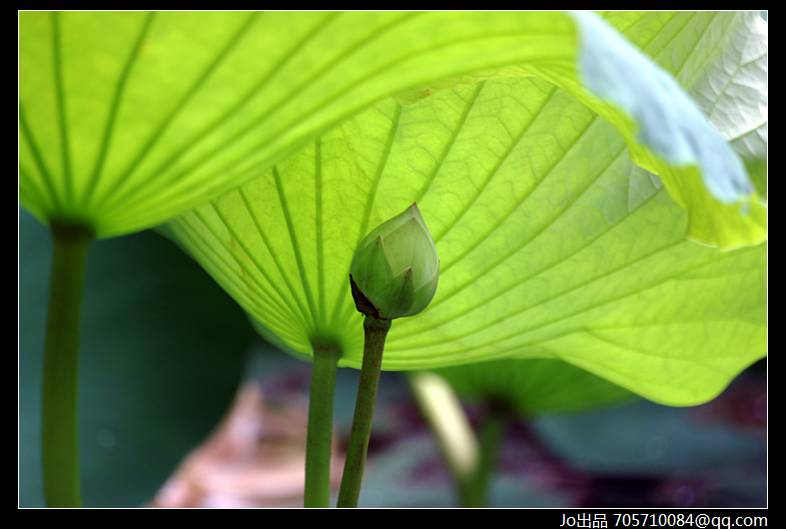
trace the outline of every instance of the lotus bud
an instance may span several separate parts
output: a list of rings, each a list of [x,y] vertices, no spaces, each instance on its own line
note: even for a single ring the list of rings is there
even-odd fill
[[[360,242],[351,265],[350,278],[352,293],[358,311],[368,316],[387,320],[414,315],[424,310],[436,293],[439,271],[439,260],[434,242],[416,205],[412,205],[403,212],[380,225],[372,231]]]

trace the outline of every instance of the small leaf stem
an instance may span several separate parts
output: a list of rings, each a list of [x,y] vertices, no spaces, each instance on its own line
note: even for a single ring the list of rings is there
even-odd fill
[[[500,402],[493,400],[487,401],[486,412],[477,435],[474,431],[458,397],[448,382],[438,374],[427,372],[414,372],[407,377],[417,404],[437,443],[439,450],[452,478],[459,506],[464,507],[485,507],[488,503],[488,490],[496,463],[498,451],[509,415],[508,407]]]
[[[78,367],[80,308],[84,283],[87,252],[92,236],[91,232],[81,227],[52,224],[51,229],[54,249],[52,261],[43,369],[42,394],[42,458],[44,497],[47,505],[51,507],[77,507],[81,506],[80,493],[77,421]]]
[[[506,416],[498,410],[492,404],[488,413],[479,427],[479,455],[476,469],[465,482],[459,484],[460,492],[460,502],[462,507],[487,507],[489,500],[489,490],[492,477],[496,466],[500,448],[504,435],[506,423]]]
[[[305,482],[304,507],[324,508],[329,507],[332,445],[332,423],[337,364],[340,352],[336,347],[313,346],[314,355],[309,402],[308,426],[306,448]]]
[[[385,340],[391,325],[391,320],[378,319],[367,315],[364,321],[364,330],[365,338],[363,358],[356,401],[356,405],[338,500],[338,507],[357,507],[371,430],[372,422],[384,348]]]

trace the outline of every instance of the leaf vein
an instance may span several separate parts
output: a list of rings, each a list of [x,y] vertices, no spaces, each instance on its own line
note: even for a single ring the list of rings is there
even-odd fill
[[[295,229],[281,181],[277,166],[273,166],[273,174],[278,197],[289,235],[289,237],[304,291],[311,312],[312,324],[312,331],[317,331],[317,319],[315,303],[310,288]]]
[[[83,204],[88,204],[95,190],[110,148],[116,119],[125,91],[125,87],[135,63],[140,54],[140,50],[154,18],[156,12],[149,12],[143,21],[138,35],[118,79],[112,101],[111,101],[103,136],[91,176],[88,181],[83,200]]]

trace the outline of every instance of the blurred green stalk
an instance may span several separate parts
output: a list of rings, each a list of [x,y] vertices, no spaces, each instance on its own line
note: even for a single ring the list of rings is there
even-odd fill
[[[479,440],[480,450],[477,467],[465,482],[460,484],[460,501],[462,507],[489,507],[489,491],[491,482],[497,462],[500,446],[504,435],[506,419],[493,408],[483,420],[479,427]]]
[[[507,409],[502,403],[491,401],[485,402],[486,413],[479,427],[479,433],[475,434],[458,396],[450,385],[443,377],[431,372],[415,372],[408,375],[408,380],[417,404],[435,439],[443,459],[452,477],[459,507],[487,507],[489,502],[489,490],[509,415]]]

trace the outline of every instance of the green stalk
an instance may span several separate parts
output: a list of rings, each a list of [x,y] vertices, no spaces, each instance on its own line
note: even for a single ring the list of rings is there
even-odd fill
[[[363,360],[356,400],[356,405],[338,500],[338,507],[357,507],[370,436],[385,340],[391,325],[391,320],[377,319],[371,316],[366,316],[364,322],[364,330],[365,338]]]
[[[330,493],[330,478],[332,446],[332,426],[334,393],[339,352],[336,348],[315,346],[310,392],[306,455],[304,507],[329,507]]]
[[[460,507],[487,507],[490,481],[495,467],[499,448],[509,414],[507,406],[500,401],[491,401],[487,403],[487,412],[476,436],[456,394],[447,381],[437,374],[426,372],[409,373],[408,379],[417,404],[435,439],[442,457],[451,475]]]
[[[460,489],[461,507],[487,507],[489,499],[489,487],[497,461],[499,450],[504,434],[506,421],[505,416],[493,407],[480,425],[479,438],[480,450],[478,462],[475,472],[471,475],[468,481],[459,485]]]
[[[42,390],[42,457],[44,496],[47,505],[51,507],[79,507],[81,503],[78,460],[77,407],[80,308],[85,275],[86,255],[93,234],[81,227],[56,225],[52,224],[51,228],[54,250],[51,272],[49,301],[44,356]]]
[[[473,478],[478,467],[480,450],[478,441],[457,395],[447,381],[437,374],[428,372],[415,372],[409,374],[407,378],[420,411],[437,443],[441,456],[449,471],[454,485],[459,505],[466,506],[471,502]]]

